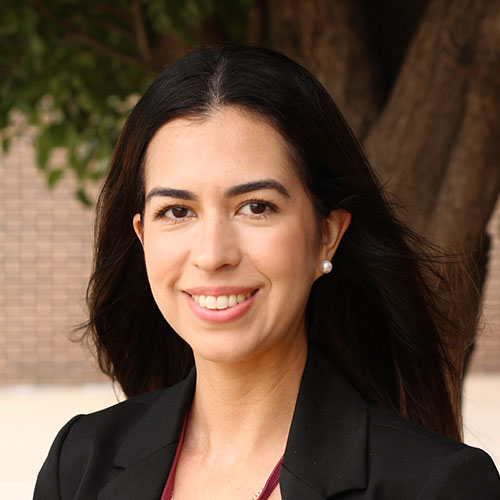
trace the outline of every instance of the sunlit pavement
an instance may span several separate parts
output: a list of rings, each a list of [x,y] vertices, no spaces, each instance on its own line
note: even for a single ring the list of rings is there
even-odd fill
[[[500,470],[500,374],[483,374],[475,373],[468,376],[465,382],[463,398],[464,440],[469,445],[481,448],[489,453],[493,459],[498,469]]]
[[[108,406],[118,401],[110,384],[94,384],[78,386],[13,386],[0,388],[0,461],[0,500],[28,500],[32,498],[34,485],[38,471],[46,456],[54,437],[63,424],[76,414],[91,412]]]
[[[118,399],[110,385],[106,384],[77,386],[13,386],[0,388],[0,500],[31,500],[36,476],[56,433],[65,422],[77,413],[86,413],[100,409],[115,403]],[[493,458],[500,469],[500,374],[471,374],[466,381],[464,393],[464,418],[465,442],[471,445],[484,448]]]

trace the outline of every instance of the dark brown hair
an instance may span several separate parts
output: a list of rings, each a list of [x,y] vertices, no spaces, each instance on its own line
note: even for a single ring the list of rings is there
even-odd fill
[[[352,221],[333,260],[334,272],[319,279],[313,285],[306,312],[306,321],[309,341],[317,345],[336,365],[368,401],[394,410],[418,423],[457,438],[461,435],[451,387],[458,387],[458,378],[447,359],[441,336],[454,325],[445,321],[437,305],[435,290],[429,286],[428,276],[439,277],[441,287],[447,284],[436,273],[433,259],[424,243],[394,216],[392,208],[364,156],[360,147],[329,94],[309,72],[285,56],[267,49],[223,46],[197,49],[176,61],[156,78],[130,114],[115,149],[108,175],[98,202],[97,211],[94,271],[88,289],[89,320],[86,333],[95,345],[101,369],[119,383],[128,396],[174,384],[184,378],[193,363],[192,350],[173,330],[161,314],[152,296],[146,274],[142,248],[133,230],[131,218],[145,207],[144,156],[150,140],[160,127],[174,118],[207,116],[224,106],[237,106],[262,117],[274,126],[288,142],[294,155],[296,166],[320,218],[338,208],[352,213]]]

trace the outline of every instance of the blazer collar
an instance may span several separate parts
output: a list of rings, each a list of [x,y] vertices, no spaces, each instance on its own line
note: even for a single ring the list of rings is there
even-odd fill
[[[364,401],[325,357],[315,347],[310,347],[307,362],[302,379],[280,475],[280,487],[283,500],[323,500],[343,491],[366,488],[367,407]],[[126,500],[141,498],[145,500],[158,500],[163,489],[175,452],[184,416],[193,396],[197,372],[193,369],[184,381],[166,390],[151,407],[121,447],[114,461],[115,466],[125,469],[100,492],[99,500],[119,498]]]
[[[366,472],[367,428],[367,407],[365,402],[346,380],[316,348],[310,347],[291,426],[280,477],[280,485],[283,499],[328,498],[343,491],[366,488],[367,480]],[[297,491],[309,491],[308,495],[298,495]]]
[[[116,456],[113,463],[117,468],[122,469],[100,492],[97,500],[136,500],[140,498],[144,500],[159,500],[165,484],[175,453],[185,413],[192,400],[196,378],[196,373],[194,367],[185,380],[165,391],[151,406],[121,446]]]
[[[185,414],[192,400],[194,392],[196,379],[196,372],[194,367],[185,379],[179,383],[165,390],[163,394],[155,401],[121,447],[114,461],[114,466],[125,467],[141,460],[169,445],[177,444],[180,434]]]

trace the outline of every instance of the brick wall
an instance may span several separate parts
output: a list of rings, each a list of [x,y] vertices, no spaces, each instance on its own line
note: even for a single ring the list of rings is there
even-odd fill
[[[475,371],[492,372],[500,372],[500,197],[496,204],[496,208],[487,228],[491,238],[491,245],[489,255],[487,280],[485,285],[483,311],[480,331],[473,356],[471,369]]]
[[[82,347],[67,339],[74,326],[85,320],[84,295],[91,262],[92,232],[92,211],[82,207],[73,195],[74,182],[70,175],[52,190],[47,189],[44,178],[35,166],[34,153],[29,135],[16,141],[8,155],[0,158],[0,383],[43,383],[54,382],[69,383],[102,379]]]
[[[72,328],[85,319],[84,295],[91,262],[92,232],[92,211],[82,207],[73,196],[74,182],[71,177],[65,178],[52,190],[47,189],[43,176],[36,170],[30,136],[26,136],[16,141],[8,155],[0,158],[0,384],[15,383],[71,383],[103,380],[86,351],[80,345],[67,340]],[[473,370],[478,371],[500,371],[500,202],[494,219],[489,226],[494,235],[493,248],[485,300],[484,325],[473,360]]]

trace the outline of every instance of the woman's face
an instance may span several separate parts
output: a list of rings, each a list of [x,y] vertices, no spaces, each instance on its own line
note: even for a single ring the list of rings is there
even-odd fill
[[[143,244],[148,278],[155,301],[167,321],[192,348],[196,356],[214,361],[231,362],[241,361],[274,349],[289,349],[305,341],[304,312],[312,284],[320,275],[319,266],[321,259],[331,259],[343,231],[342,222],[349,214],[333,214],[325,225],[323,239],[319,233],[312,204],[285,150],[284,140],[276,130],[259,118],[231,107],[225,107],[203,120],[175,119],[158,130],[149,145],[146,157],[145,186],[147,199],[142,222],[139,213],[134,218],[134,227]]]

